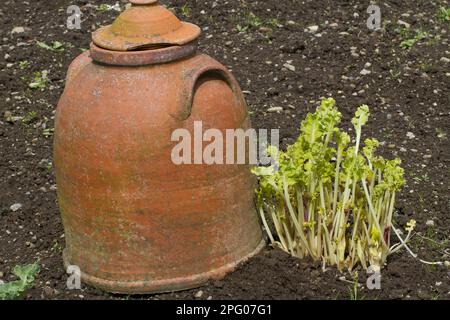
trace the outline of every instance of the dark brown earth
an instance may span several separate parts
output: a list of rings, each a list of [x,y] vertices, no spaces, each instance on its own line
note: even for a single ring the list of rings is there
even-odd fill
[[[383,142],[383,154],[388,157],[400,156],[404,161],[407,183],[398,200],[396,222],[401,227],[411,218],[417,219],[417,231],[410,246],[423,259],[431,261],[449,261],[450,209],[450,145],[449,141],[450,111],[449,24],[436,19],[436,10],[447,2],[426,0],[410,1],[390,0],[381,2],[382,30],[372,32],[366,27],[368,1],[323,0],[207,1],[162,0],[186,20],[194,22],[203,28],[200,50],[221,61],[233,71],[245,92],[255,128],[280,128],[283,146],[295,140],[301,119],[316,106],[321,97],[334,96],[347,123],[358,105],[365,103],[371,107],[372,118],[365,132]],[[4,281],[14,280],[11,271],[15,265],[31,263],[39,259],[41,269],[34,286],[26,295],[26,299],[124,299],[129,297],[110,295],[84,285],[81,291],[70,291],[65,288],[66,276],[60,254],[64,244],[64,233],[56,202],[55,181],[52,169],[52,144],[51,131],[55,107],[64,86],[65,73],[69,63],[89,45],[91,31],[111,21],[118,13],[114,11],[99,12],[95,7],[103,3],[113,4],[117,1],[71,0],[14,1],[6,0],[0,6],[0,249],[0,279]],[[352,277],[348,274],[340,274],[332,268],[323,274],[318,264],[292,258],[282,252],[268,248],[221,281],[214,281],[198,289],[160,295],[135,297],[141,299],[232,299],[351,299]],[[427,266],[403,252],[392,256],[382,274],[382,289],[370,291],[365,286],[367,276],[360,271],[358,298],[373,299],[450,299],[450,273],[446,266]],[[83,15],[82,30],[68,30],[65,25],[67,17],[66,8],[72,4],[80,5]],[[50,83],[43,91],[28,88],[33,72],[49,71]],[[408,50],[400,48],[400,43],[417,30],[427,31],[427,36]],[[59,41],[64,44],[64,52],[54,52],[37,47],[36,41],[50,42]],[[250,11],[261,20],[261,26],[250,26],[246,32],[238,32],[237,25],[246,28]],[[401,31],[398,19],[410,24],[410,31]],[[304,31],[308,26],[319,26],[315,34]],[[24,33],[10,33],[16,27],[25,27]],[[271,107],[283,107],[281,112],[267,112]],[[16,212],[10,209],[15,203],[23,204]],[[364,68],[372,72],[366,75],[359,74]],[[188,9],[181,9],[186,2]]]

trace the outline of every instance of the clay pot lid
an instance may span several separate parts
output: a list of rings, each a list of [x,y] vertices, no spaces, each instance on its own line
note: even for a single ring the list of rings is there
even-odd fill
[[[201,31],[199,27],[193,24],[180,21],[173,13],[158,3],[158,0],[130,0],[132,6],[126,10],[110,25],[101,28],[93,33],[92,38],[95,45],[102,48],[115,51],[129,51],[133,50],[157,48],[173,45],[183,45],[192,41],[199,37]]]

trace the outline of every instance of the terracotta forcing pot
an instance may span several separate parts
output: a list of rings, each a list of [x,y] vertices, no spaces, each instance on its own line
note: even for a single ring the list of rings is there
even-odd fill
[[[197,286],[212,278],[222,277],[240,262],[258,252],[263,246],[262,235],[253,201],[254,181],[247,165],[177,165],[172,162],[171,153],[177,142],[170,139],[174,130],[184,128],[193,133],[194,121],[202,121],[203,129],[216,128],[220,130],[250,127],[245,101],[237,82],[225,67],[208,56],[196,53],[196,41],[201,31],[194,25],[180,22],[172,13],[153,0],[134,0],[132,7],[123,12],[114,23],[95,32],[91,49],[75,59],[69,68],[65,90],[57,107],[54,142],[54,160],[58,189],[58,200],[65,230],[66,247],[64,251],[64,264],[79,266],[84,282],[111,292],[124,293],[150,293],[185,289]]]

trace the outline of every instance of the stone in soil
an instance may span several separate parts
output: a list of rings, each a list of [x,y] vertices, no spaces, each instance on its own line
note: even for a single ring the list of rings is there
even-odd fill
[[[12,205],[11,204],[10,209],[11,211],[15,212],[22,208],[23,205],[20,203],[16,203]]]

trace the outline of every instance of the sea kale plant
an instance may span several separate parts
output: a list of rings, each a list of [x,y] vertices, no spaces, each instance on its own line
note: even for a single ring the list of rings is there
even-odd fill
[[[276,164],[269,167],[256,167],[251,171],[259,177],[259,187],[256,191],[257,199],[257,206],[265,228],[272,244],[297,257],[309,256],[316,260],[321,260],[324,268],[328,265],[336,265],[340,270],[347,269],[352,270],[357,264],[366,269],[370,266],[381,268],[390,253],[399,249],[403,245],[389,246],[396,195],[404,183],[404,170],[400,167],[401,159],[388,160],[375,154],[379,143],[375,138],[362,141],[362,127],[367,123],[369,116],[369,109],[367,105],[359,107],[352,121],[356,135],[352,144],[350,135],[338,128],[342,116],[335,106],[335,100],[331,98],[322,101],[315,113],[308,115],[301,125],[301,133],[296,142],[288,147],[286,152],[281,151],[272,146],[268,148],[269,155],[276,160]]]

